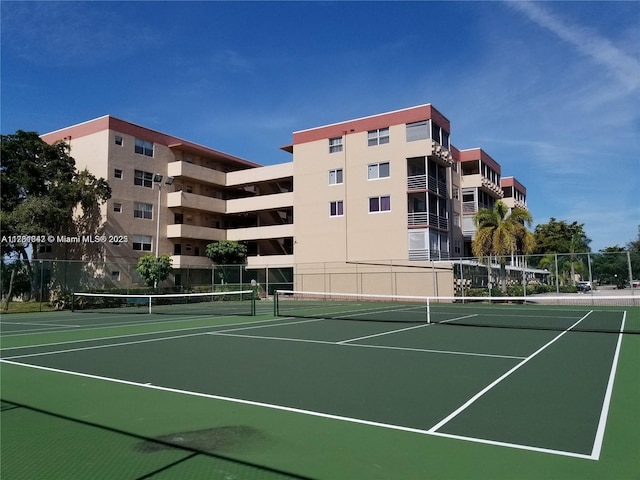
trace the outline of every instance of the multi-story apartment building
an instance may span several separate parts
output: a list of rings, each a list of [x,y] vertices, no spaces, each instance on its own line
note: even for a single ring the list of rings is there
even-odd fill
[[[450,121],[432,105],[428,104],[294,132],[292,143],[280,148],[292,154],[292,162],[265,166],[108,116],[43,135],[45,142],[67,141],[78,166],[108,180],[114,193],[102,210],[106,235],[126,235],[128,242],[104,244],[104,258],[129,263],[145,252],[171,253],[178,283],[185,268],[210,268],[211,262],[205,255],[206,244],[221,239],[237,240],[248,244],[248,268],[285,267],[292,270],[296,287],[341,291],[349,290],[400,293],[452,293],[450,259],[472,256],[470,246],[474,233],[472,215],[481,208],[491,208],[497,199],[507,197],[509,206],[525,206],[525,188],[512,177],[501,179],[501,166],[480,148],[460,150],[452,145]],[[394,277],[393,285],[364,285],[358,275],[366,265],[387,264],[398,275],[412,268],[414,286],[398,286],[405,281]],[[416,281],[415,267],[425,267],[425,278]]]
[[[264,265],[270,261],[281,263],[292,255],[293,241],[292,164],[265,166],[109,116],[105,116],[43,135],[46,142],[63,141],[67,143],[79,169],[87,168],[96,176],[107,179],[112,189],[112,197],[102,208],[101,212],[106,238],[117,240],[101,245],[102,255],[112,266],[111,276],[115,284],[129,279],[119,277],[143,253],[171,254],[176,273],[174,281],[179,285],[182,280],[182,270],[189,268],[191,276],[199,268],[210,268],[211,262],[205,255],[206,245],[214,241],[228,239],[246,242],[252,263]],[[206,273],[201,282],[206,283]]]
[[[450,122],[430,104],[416,107],[315,128],[294,133],[292,146],[295,184],[294,199],[295,210],[296,262],[301,263],[317,261],[320,255],[325,261],[442,260],[451,258],[451,239],[458,234],[450,223],[452,172],[455,162],[450,152]]]

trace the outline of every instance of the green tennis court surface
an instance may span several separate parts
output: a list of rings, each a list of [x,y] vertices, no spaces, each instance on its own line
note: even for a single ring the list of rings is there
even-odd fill
[[[578,332],[583,322],[606,323],[613,332],[639,323],[638,306],[562,307],[568,326],[515,328],[459,327],[421,321],[400,321],[387,304],[387,321],[364,321],[360,318],[325,319],[307,301],[304,315],[275,317],[272,302],[258,300],[254,316],[189,314],[132,314],[129,308],[116,309],[110,314],[76,311],[2,316],[2,478],[200,478],[251,479],[292,478],[331,479],[633,479],[640,470],[640,386],[638,370],[640,335],[594,332],[593,324]]]

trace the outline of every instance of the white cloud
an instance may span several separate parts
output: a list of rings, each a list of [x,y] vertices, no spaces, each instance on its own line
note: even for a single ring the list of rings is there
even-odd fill
[[[558,17],[543,8],[537,3],[526,1],[509,1],[510,6],[526,15],[530,20],[553,33],[563,40],[572,45],[576,50],[592,59],[609,70],[626,88],[629,93],[640,89],[640,61],[628,54],[612,43],[609,39],[601,37],[594,31],[579,25],[570,25]]]

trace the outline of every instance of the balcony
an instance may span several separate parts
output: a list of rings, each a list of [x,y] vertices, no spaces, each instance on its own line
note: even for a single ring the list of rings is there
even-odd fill
[[[171,176],[175,178],[184,177],[196,180],[200,182],[204,182],[216,185],[224,185],[226,180],[223,172],[209,168],[204,167],[187,162],[181,161],[177,161],[168,163],[168,176]]]
[[[172,255],[171,257],[173,269],[190,268],[212,268],[212,261],[208,257],[187,255]]]
[[[237,199],[228,200],[226,206],[226,213],[230,214],[234,213],[253,212],[263,210],[268,210],[289,207],[293,206],[293,195],[292,191],[287,193],[284,193]]]
[[[428,190],[441,196],[447,198],[447,184],[445,182],[424,174],[422,175],[409,176],[407,179],[407,189],[411,191],[414,190]]]
[[[426,212],[412,212],[408,214],[408,226],[428,226],[438,228],[442,230],[448,230],[448,219],[449,218]]]
[[[220,199],[195,194],[182,191],[172,192],[167,194],[167,205],[169,208],[178,207],[205,211],[219,213],[225,213],[225,201]]]
[[[167,238],[174,238],[195,239],[215,241],[224,240],[225,238],[225,231],[220,229],[186,224],[174,224],[172,225],[167,225]]]
[[[241,228],[229,230],[226,231],[227,239],[237,241],[267,239],[293,237],[294,235],[294,231],[293,224],[284,224],[282,225],[277,225],[257,227]]]

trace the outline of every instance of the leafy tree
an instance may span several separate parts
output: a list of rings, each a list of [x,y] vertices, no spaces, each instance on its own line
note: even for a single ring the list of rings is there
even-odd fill
[[[229,265],[244,264],[247,254],[247,249],[245,245],[235,241],[223,240],[208,244],[206,247],[206,254],[216,265]],[[224,270],[220,269],[218,273],[220,280],[224,283]]]
[[[136,270],[147,286],[156,288],[159,283],[167,279],[172,272],[172,263],[171,256],[168,254],[161,255],[158,257],[152,254],[146,254],[138,258]]]
[[[629,280],[627,252],[625,248],[617,246],[603,248],[598,254],[593,255],[593,267],[592,267],[594,278],[598,279],[601,283],[614,284],[620,287],[625,285]]]
[[[587,236],[584,230],[584,224],[580,224],[574,221],[570,224],[563,220],[559,221],[552,216],[548,224],[538,224],[533,233],[535,240],[535,248],[533,253],[542,255],[555,254],[568,254],[568,258],[563,257],[559,259],[558,273],[565,282],[568,278],[572,284],[575,284],[576,272],[584,272],[586,267],[584,263],[585,254],[590,252],[589,245],[591,241]]]
[[[472,245],[472,252],[479,258],[488,257],[493,255],[498,257],[500,268],[501,290],[506,293],[506,260],[509,255],[529,254],[534,248],[534,238],[532,233],[527,230],[526,225],[532,224],[532,217],[528,210],[520,208],[515,208],[510,211],[506,204],[501,201],[497,201],[492,209],[481,209],[474,216],[474,224],[477,229]]]
[[[241,264],[245,261],[247,254],[247,250],[246,246],[236,241],[223,240],[217,242],[211,243],[206,246],[206,255],[215,263],[219,265]]]
[[[78,172],[73,158],[69,155],[70,147],[62,142],[51,145],[43,141],[36,132],[18,131],[14,134],[0,136],[0,227],[4,241],[0,244],[0,256],[16,256],[24,261],[23,265],[28,274],[33,274],[29,258],[29,246],[33,257],[37,257],[38,245],[28,241],[13,241],[12,236],[36,235],[44,239],[48,235],[62,235],[95,234],[100,224],[99,205],[111,197],[111,190],[106,180],[96,178],[86,170]],[[14,293],[10,285],[5,297],[9,301]],[[15,277],[15,270],[11,274]]]

